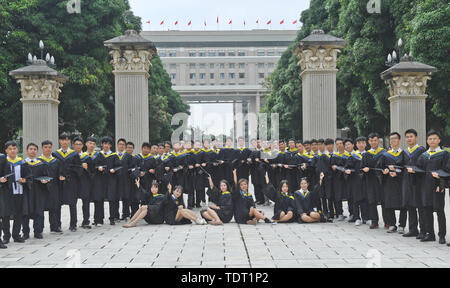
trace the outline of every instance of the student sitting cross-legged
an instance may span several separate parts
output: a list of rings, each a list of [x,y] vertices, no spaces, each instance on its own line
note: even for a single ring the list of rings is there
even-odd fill
[[[182,196],[183,190],[183,186],[176,186],[174,191],[172,193],[172,187],[170,184],[168,187],[168,193],[166,197],[166,203],[164,207],[164,215],[165,223],[171,225],[175,225],[190,224],[193,222],[199,225],[204,225],[208,223],[201,217],[200,217],[191,210],[185,208],[185,205]]]
[[[287,180],[282,180],[278,186],[278,190],[270,183],[268,174],[266,172],[266,185],[263,191],[266,197],[275,202],[274,209],[274,215],[271,220],[276,223],[287,223],[295,221],[295,205],[294,196],[289,192],[290,187]]]

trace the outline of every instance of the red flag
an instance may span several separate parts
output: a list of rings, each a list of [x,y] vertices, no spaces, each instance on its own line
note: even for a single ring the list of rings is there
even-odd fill
[[[297,24],[297,20],[293,21],[292,25],[293,24]]]
[[[175,21],[175,25],[178,25],[178,21],[179,20]]]
[[[163,19],[160,23],[160,25],[163,25],[164,24],[164,20]]]
[[[243,23],[245,27],[246,24],[245,19]]]
[[[206,19],[204,22],[204,26],[207,26]]]
[[[232,24],[232,20],[230,20],[228,24]]]
[[[259,24],[259,20],[256,20],[256,24]]]
[[[217,15],[217,24],[219,24],[219,17]]]
[[[145,22],[148,24],[150,24],[150,21]]]
[[[281,22],[280,20],[280,24],[284,24],[284,18]]]
[[[188,24],[189,27],[191,25],[191,21],[189,21]]]
[[[267,25],[271,24],[271,20],[270,19],[267,23]]]

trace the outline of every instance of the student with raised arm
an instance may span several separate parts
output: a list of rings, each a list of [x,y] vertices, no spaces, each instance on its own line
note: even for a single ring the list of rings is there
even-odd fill
[[[225,223],[229,223],[233,217],[233,202],[232,191],[229,183],[225,180],[220,180],[219,188],[215,187],[211,176],[208,177],[209,183],[209,188],[207,192],[210,201],[214,203],[207,208],[201,211],[201,216],[207,220],[209,224],[216,225],[222,225]]]
[[[270,180],[267,172],[266,174],[266,185],[264,189],[263,188],[264,193],[269,199],[275,203],[274,208],[274,215],[271,220],[275,223],[284,223],[293,222],[296,220],[295,213],[295,206],[294,197],[289,190],[290,188],[287,180],[281,180],[277,190],[270,182]]]
[[[307,178],[303,178],[300,182],[300,190],[298,190],[294,193],[296,213],[298,217],[298,223],[308,223],[319,222],[321,218],[319,211],[319,205],[318,198],[319,200],[318,192],[318,188],[322,183],[324,175],[325,174],[321,173],[320,178],[320,183],[311,191],[308,189],[309,183]]]
[[[149,224],[164,224],[164,207],[166,200],[166,195],[160,194],[159,184],[156,182],[151,183],[150,192],[149,194],[141,184],[140,186],[140,178],[136,178],[135,181],[137,188],[141,190],[141,194],[145,196],[141,206],[138,210],[133,216],[123,227],[126,228],[136,227],[138,222],[143,219]],[[168,187],[169,191],[171,188],[169,182]]]
[[[183,195],[183,186],[176,186],[174,191],[172,193],[172,187],[170,184],[168,187],[168,193],[166,197],[166,204],[164,208],[164,215],[165,223],[171,225],[177,225],[190,224],[193,222],[198,225],[205,225],[208,223],[201,217],[200,217],[195,213],[192,210],[186,209],[182,195]]]
[[[233,172],[234,178],[234,182],[237,183],[234,188],[235,190],[232,195],[233,195],[233,201],[234,213],[235,221],[239,224],[245,224],[256,225],[259,220],[265,220],[266,218],[264,215],[264,213],[256,209],[256,206],[254,201],[253,196],[248,190],[248,180],[244,179],[237,180],[236,168]]]

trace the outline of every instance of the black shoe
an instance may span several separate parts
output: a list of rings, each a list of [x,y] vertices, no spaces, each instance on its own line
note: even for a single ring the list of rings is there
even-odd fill
[[[445,237],[439,237],[439,244],[446,244],[446,240]]]
[[[264,220],[265,223],[272,223],[272,221],[268,218],[266,217]]]
[[[119,219],[122,221],[124,221],[128,219],[129,217],[130,216],[122,215],[123,216]]]
[[[195,206],[196,208],[200,208],[203,207],[199,204],[196,204]]]
[[[409,232],[402,235],[402,237],[416,237],[420,234],[416,231],[409,231]]]
[[[53,233],[58,233],[62,234],[64,232],[59,228],[55,229],[50,231]]]
[[[189,211],[190,210],[194,209],[194,206],[188,206]]]
[[[83,224],[81,227],[81,228],[86,229],[91,229],[92,227],[88,224]]]
[[[24,243],[25,242],[25,238],[23,237],[18,237],[20,238],[15,238],[14,241],[16,243]]]
[[[436,241],[436,239],[434,235],[428,234],[424,237],[424,238],[419,241],[424,242],[431,242]]]
[[[77,230],[77,228],[75,227],[71,227],[68,229],[72,232],[76,232]]]
[[[447,243],[447,246],[450,247],[450,243]]]
[[[0,243],[0,249],[7,249],[7,246],[1,242]]]
[[[417,240],[422,240],[425,236],[425,234],[420,232],[419,233],[416,237]]]
[[[40,233],[35,233],[34,236],[34,238],[39,239],[43,239],[43,235]]]
[[[29,235],[30,234],[24,234],[22,238],[24,239],[22,240],[28,240],[30,238]]]
[[[0,242],[6,245],[9,244],[10,240],[9,238],[4,238],[3,241]]]
[[[115,225],[115,221],[113,220],[111,220],[110,223],[110,225],[114,226]]]

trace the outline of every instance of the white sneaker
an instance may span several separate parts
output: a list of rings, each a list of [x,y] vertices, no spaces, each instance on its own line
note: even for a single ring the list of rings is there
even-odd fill
[[[388,233],[393,233],[397,231],[397,227],[395,226],[390,226],[387,232]]]
[[[343,215],[339,215],[337,220],[340,221],[344,221],[344,219],[345,219]]]
[[[205,225],[207,224],[206,220],[202,218],[199,218],[194,222],[198,225]]]
[[[355,222],[355,226],[360,226],[361,224],[361,220],[357,219]]]
[[[398,227],[397,233],[398,232],[400,234],[404,234],[405,232],[405,228],[403,227]]]
[[[370,226],[371,224],[372,226],[372,220],[368,220],[367,219],[366,224]]]
[[[104,225],[100,224],[97,224],[94,226],[98,227],[102,227]]]

